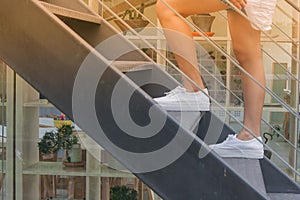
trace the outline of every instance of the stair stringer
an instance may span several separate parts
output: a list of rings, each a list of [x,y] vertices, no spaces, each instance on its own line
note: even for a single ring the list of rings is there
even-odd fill
[[[174,88],[178,85],[178,82],[166,73],[158,66],[152,66],[154,70],[145,72],[135,71],[127,72],[126,75],[138,85],[152,97],[162,96],[164,92]],[[299,193],[299,185],[289,178],[268,159],[266,158],[260,161],[264,179],[266,183],[267,192],[288,192]],[[106,40],[110,40],[110,36],[117,34],[117,31],[105,20],[103,20],[102,26],[97,28],[99,30],[95,31],[95,27],[91,28],[89,23],[80,23],[69,18],[65,23],[67,24],[94,47],[95,47]],[[216,117],[212,112],[205,112],[204,117],[198,127],[198,130],[200,130],[200,138],[203,139],[208,130],[210,134],[215,131],[217,134],[220,130],[220,127],[223,127],[217,139],[218,143],[222,141],[230,134],[235,132],[226,124],[217,120],[213,120],[215,124],[208,129],[207,125],[209,125],[208,119],[211,118],[215,119]],[[117,59],[126,60],[132,59],[135,60],[150,60],[142,55],[137,51],[132,50],[132,45],[127,46],[131,50]],[[109,59],[112,59],[106,48],[97,48],[97,51]],[[144,82],[148,82],[153,84],[142,85]],[[163,83],[159,85],[154,83]],[[217,137],[213,137],[214,141]],[[127,41],[127,44],[132,42]],[[207,131],[201,131],[202,130],[207,130]]]

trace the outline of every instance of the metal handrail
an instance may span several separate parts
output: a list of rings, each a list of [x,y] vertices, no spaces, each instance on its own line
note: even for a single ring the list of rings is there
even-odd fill
[[[295,111],[288,105],[279,98],[278,95],[274,94],[272,91],[267,88],[263,86],[248,73],[242,68],[236,60],[223,49],[218,46],[214,41],[207,36],[205,34],[202,30],[195,26],[190,22],[188,21],[183,17],[175,10],[165,2],[162,0],[163,3],[179,17],[195,29],[196,29],[197,32],[201,33],[204,38],[213,46],[221,52],[232,62],[244,73],[253,81],[259,86],[263,89],[274,98],[284,107],[299,120],[299,116],[296,111]],[[294,169],[291,165],[281,158],[281,156],[273,150],[267,145],[263,144],[266,148],[272,152],[276,157],[293,171],[299,176],[300,173]],[[246,129],[253,137],[258,138],[241,123],[237,121],[240,125]],[[244,16],[245,18],[249,20],[248,18],[242,11],[238,10],[237,12]],[[267,37],[270,37],[273,42],[277,44],[270,36]],[[228,2],[233,6],[231,7],[235,7],[230,3],[232,2]]]
[[[265,87],[260,83],[250,74],[244,69],[243,68],[236,59],[226,52],[223,48],[219,47],[219,45],[205,34],[205,32],[203,31],[198,27],[194,25],[194,24],[187,20],[183,17],[175,10],[162,0],[162,2],[172,10],[179,17],[192,27],[206,39],[206,41],[207,41],[218,50],[225,56],[236,66],[253,81],[260,87],[264,90],[271,96],[275,99],[285,108],[291,113],[298,119],[300,120],[300,117],[296,111],[295,111],[288,105],[280,99],[280,97],[274,93],[269,89]],[[243,14],[244,13],[240,11],[244,16],[244,17],[249,18]],[[275,42],[276,44],[276,41],[272,41]]]
[[[289,77],[291,77],[291,78],[299,83],[300,83],[300,80],[285,67],[282,63],[277,60],[272,56],[267,51],[262,48],[261,49],[264,54],[265,54],[277,64],[281,67],[282,70],[286,72]],[[223,14],[220,12],[219,13],[226,21],[227,19],[227,17]],[[298,43],[296,41],[293,40],[291,41],[293,44]],[[283,31],[281,28],[280,31]],[[274,23],[273,25],[275,25]],[[298,45],[299,47],[299,44]]]
[[[229,7],[246,19],[256,28],[258,29],[269,39],[284,52],[288,55],[295,61],[299,64],[300,64],[300,60],[293,55],[291,54],[284,48],[273,39],[266,31],[262,30],[260,30],[260,27],[254,22],[241,10],[240,10],[233,5],[229,0],[225,0]]]
[[[122,21],[122,22],[132,33],[138,37],[150,47],[154,49],[155,49],[150,43],[143,38],[125,22],[118,16],[112,11],[111,11],[109,7],[98,0],[99,3],[108,10],[117,18]],[[192,80],[186,75],[176,66],[171,62],[163,55],[160,52],[156,51],[156,53],[157,53],[162,57],[176,70],[191,83],[201,91],[203,90]],[[265,88],[252,77],[253,81],[255,82],[263,88],[268,93],[280,102],[282,105],[299,119],[299,116],[296,116],[294,111],[284,102],[275,94],[274,94],[267,88]],[[256,138],[257,138],[250,129],[249,129],[242,124],[238,119],[225,109],[224,109],[222,105],[218,103],[215,99],[211,98],[211,100],[227,114],[232,118],[235,120],[243,127],[252,135]],[[258,142],[260,142],[269,150],[280,160],[289,168],[296,174],[300,176],[300,173],[295,170],[291,165],[281,158],[279,154],[272,149],[271,148],[260,141]],[[218,45],[217,45],[206,36],[203,31],[196,27],[191,23],[187,22],[188,23],[195,28],[204,36],[207,41],[212,42],[211,44],[219,50]],[[235,64],[241,68],[235,59],[233,58],[221,49],[221,52],[223,52],[225,56],[229,59]],[[175,11],[176,14],[180,17],[182,17],[186,22],[186,19],[181,16]],[[252,76],[245,71],[246,74],[251,77]],[[174,10],[171,8],[173,11],[174,13]]]
[[[293,2],[289,0],[283,0],[296,10],[300,13],[300,7],[299,7]]]

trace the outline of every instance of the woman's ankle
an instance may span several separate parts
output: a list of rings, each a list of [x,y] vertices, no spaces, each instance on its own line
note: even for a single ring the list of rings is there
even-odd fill
[[[243,130],[238,134],[237,138],[244,141],[245,141],[251,140],[255,137],[248,132],[249,131]],[[256,137],[258,137],[261,135],[255,134]]]

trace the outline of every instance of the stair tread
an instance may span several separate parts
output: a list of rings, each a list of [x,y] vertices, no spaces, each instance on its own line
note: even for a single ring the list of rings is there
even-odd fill
[[[41,2],[43,1],[39,2],[46,8],[54,14],[60,16],[67,17],[80,20],[89,22],[97,24],[101,24],[101,18],[98,16],[85,13],[77,11],[59,6],[45,2]]]
[[[300,198],[300,194],[288,193],[270,193],[268,194],[271,200],[299,200]]]
[[[201,118],[201,112],[186,112],[174,111],[170,111],[172,112],[168,112],[171,116],[177,120],[180,124],[181,125],[185,128],[189,130],[194,130],[198,124]]]
[[[225,161],[245,179],[247,180],[250,185],[251,185],[262,194],[266,196],[266,190],[263,178],[262,172],[259,161],[258,159],[254,159],[236,158],[224,158]]]
[[[152,69],[152,67],[150,65],[153,63],[146,61],[113,61],[113,65],[118,69],[123,72],[135,71],[140,70],[145,70]]]

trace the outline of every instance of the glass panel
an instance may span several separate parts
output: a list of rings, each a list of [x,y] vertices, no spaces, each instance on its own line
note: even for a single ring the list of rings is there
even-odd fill
[[[5,172],[6,152],[6,66],[0,59],[0,197],[1,199],[5,199],[5,184],[3,184],[5,177]]]
[[[71,121],[59,110],[47,101],[45,97],[39,94],[24,81],[18,78],[17,83],[20,87],[18,91],[23,95],[21,106],[22,114],[17,115],[17,121],[22,121],[23,124],[17,137],[16,149],[19,150],[16,160],[17,166],[17,173],[21,174],[16,183],[17,188],[22,188],[21,199],[110,199],[108,195],[117,196],[127,190],[132,196],[139,196],[138,199],[149,199],[153,195],[151,190],[141,182],[132,174],[79,128],[78,126]],[[69,125],[71,128],[71,135],[77,137],[80,147],[76,148],[74,144],[71,150],[67,150],[64,141],[73,142],[73,138],[66,137]],[[32,189],[33,185],[41,189]],[[31,94],[29,98],[26,94]],[[20,97],[19,93],[16,97]],[[27,181],[30,181],[30,186]]]

